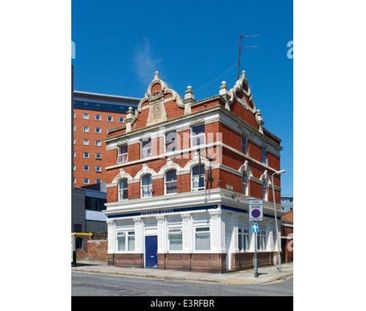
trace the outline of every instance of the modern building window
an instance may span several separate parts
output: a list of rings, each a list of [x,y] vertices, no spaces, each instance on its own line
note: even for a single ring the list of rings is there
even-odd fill
[[[267,164],[267,148],[264,146],[262,146],[261,155],[261,161],[262,163]]]
[[[170,131],[165,134],[165,152],[172,152],[176,150],[176,131]]]
[[[113,122],[113,116],[108,115],[107,118],[108,123],[109,122]]]
[[[83,145],[89,145],[89,139],[83,139]]]
[[[84,113],[83,115],[83,119],[86,120],[90,119],[89,118],[89,114],[88,113]]]
[[[101,115],[100,114],[96,114],[95,116],[95,120],[100,121],[101,119]]]
[[[95,169],[95,171],[99,173],[103,171],[102,170],[101,166],[96,166]]]
[[[205,165],[203,164],[200,165],[202,166],[196,165],[192,168],[191,176],[192,174],[192,179],[191,183],[192,191],[197,191],[206,189],[205,188]]]
[[[102,146],[102,141],[100,140],[96,140],[95,143],[96,146]]]
[[[83,128],[83,132],[89,132],[89,127],[88,126],[84,126]]]
[[[196,228],[195,231],[195,249],[198,250],[210,250],[210,231],[209,227],[203,227],[199,228]]]
[[[89,158],[89,152],[83,152],[83,158]]]
[[[90,182],[89,178],[83,178],[83,183],[85,184],[89,184]]]
[[[122,163],[127,162],[128,158],[128,146],[127,144],[123,144],[118,147],[118,155],[117,162],[118,164]]]
[[[135,249],[135,232],[133,231],[124,231],[120,232],[117,232],[117,250],[120,251],[134,251]]]
[[[248,195],[248,173],[245,171],[243,171],[242,174],[242,192],[244,195]]]
[[[125,118],[123,117],[119,117],[119,121],[120,123],[124,123],[125,122]]]
[[[205,144],[205,127],[204,123],[200,123],[200,124],[193,125],[191,129],[192,134],[191,135],[191,145],[193,146],[197,146]]]
[[[152,197],[152,179],[151,174],[147,174],[143,176],[142,175],[141,182],[141,198],[148,198]]]
[[[176,170],[174,169],[167,171],[165,175],[165,193],[168,194],[176,193],[177,191],[177,177]]]
[[[141,158],[143,158],[150,157],[152,154],[152,149],[151,147],[152,143],[151,138],[146,138],[141,140]]]
[[[96,127],[95,129],[95,133],[102,133],[102,131],[100,127]]]
[[[102,159],[102,154],[100,153],[96,153],[95,156],[96,159],[98,160]]]
[[[242,153],[247,154],[248,148],[248,137],[246,136],[242,136],[242,142],[241,140],[242,148]]]
[[[83,171],[89,171],[89,165],[85,165],[84,163],[83,167]]]
[[[123,178],[121,179],[120,179],[118,184],[119,192],[119,200],[127,200],[128,198],[128,183],[127,178]]]
[[[266,232],[264,231],[260,231],[257,235],[257,250],[263,251],[266,250]]]
[[[248,251],[249,249],[249,241],[250,243],[249,236],[249,230],[240,228],[238,230],[238,245],[239,251]]]
[[[182,230],[180,229],[171,229],[168,231],[169,249],[171,251],[175,251],[182,250]]]

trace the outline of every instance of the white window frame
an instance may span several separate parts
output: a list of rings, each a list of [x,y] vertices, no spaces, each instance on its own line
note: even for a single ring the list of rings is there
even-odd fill
[[[128,161],[128,145],[129,144],[125,143],[120,145],[119,144],[118,149],[117,164],[119,164],[124,163]],[[120,153],[121,149],[124,146],[126,146],[126,152],[124,153]]]
[[[90,179],[85,177],[83,179],[83,184],[90,184]],[[87,182],[84,181],[87,180]]]
[[[76,167],[77,169],[76,165],[73,165],[73,171],[76,171]]]
[[[170,130],[166,132],[165,131],[164,138],[164,147],[165,153],[174,152],[178,151],[177,150],[177,131],[175,130]],[[173,150],[169,150],[168,152],[167,145],[167,134],[174,132],[175,134],[175,141],[174,139],[175,149]]]
[[[119,117],[119,121],[120,123],[124,123],[125,122],[125,118],[123,117]]]
[[[76,178],[74,178],[73,181],[74,184],[76,184]]]
[[[100,134],[102,133],[102,131],[101,127],[96,127],[95,129],[95,133]]]
[[[97,173],[101,173],[102,171],[102,167],[100,166],[95,166],[95,170]],[[98,170],[98,168],[99,168],[99,169]]]
[[[73,117],[75,120],[76,116],[76,112],[73,112]]]
[[[152,174],[148,173],[149,174],[143,174],[145,175],[141,176],[140,187],[140,198],[144,199],[149,198],[153,197],[152,196],[153,189],[152,188]],[[148,185],[144,185],[142,184],[143,180],[144,177],[148,175],[150,175],[151,180],[151,184]],[[148,187],[150,186],[150,192],[149,190],[150,195],[148,196],[143,196],[143,188]]]
[[[178,186],[178,179],[177,170],[173,168],[172,169],[168,169],[164,174],[164,194],[167,195],[172,195],[176,194],[178,189],[177,190]],[[175,171],[176,176],[176,180],[174,181],[171,181],[167,182],[166,177],[168,172],[170,172],[171,171]],[[175,182],[176,186],[176,190],[175,192],[167,193],[167,184],[169,183],[173,183]]]
[[[76,131],[76,125],[74,125],[73,130],[74,131]]]
[[[194,250],[197,252],[210,252],[212,247],[211,237],[211,233],[210,226],[208,225],[202,225],[194,227]],[[197,249],[196,237],[197,233],[197,229],[205,229],[203,228],[208,229],[209,237],[209,249]],[[201,232],[203,232],[202,230]],[[207,230],[206,231],[207,233]]]
[[[83,126],[83,132],[88,133],[90,129],[89,126]]]
[[[167,238],[168,250],[170,253],[174,253],[177,252],[181,253],[183,249],[183,232],[182,227],[169,227],[167,231]],[[170,234],[173,233],[173,235],[178,234],[176,235],[180,234],[181,238],[181,248],[179,249],[174,250],[170,248]]]
[[[202,146],[205,145],[206,140],[205,139],[205,129],[206,127],[204,122],[199,122],[201,123],[196,123],[192,125],[191,124],[190,130],[190,134],[191,140],[190,145],[191,143],[191,148],[194,147],[198,146]],[[193,127],[198,126],[203,124],[204,130],[202,133],[194,135],[193,132]],[[194,139],[201,137],[202,136],[202,137],[203,142],[200,144],[194,144]]]
[[[89,120],[89,113],[83,113],[83,120]]]
[[[83,152],[83,158],[86,159],[90,158],[90,153],[88,152]]]
[[[76,159],[77,154],[75,151],[73,154],[74,159],[75,157]]]
[[[102,140],[95,140],[95,146],[102,146]]]
[[[152,156],[152,138],[150,137],[147,139],[150,140],[150,150],[149,155],[145,156],[144,155],[144,149],[148,149],[147,148],[143,148],[143,142],[146,141],[146,137],[145,139],[141,139],[140,142],[140,158],[143,159],[148,158]]]
[[[86,172],[90,171],[90,166],[87,164],[83,164],[83,171]]]
[[[95,117],[96,122],[97,121],[101,121],[101,115],[100,114],[96,114]]]
[[[120,180],[119,178],[118,185],[118,199],[119,201],[123,201],[128,200],[128,179],[126,178],[121,178]],[[126,180],[126,182],[127,188],[121,188],[120,185],[122,180]],[[123,198],[123,190],[127,190],[127,198]]]
[[[77,141],[74,137],[73,142],[74,146],[77,142]]]
[[[102,158],[102,153],[95,153],[95,157],[97,160],[101,160]],[[100,155],[100,157],[97,156]]]
[[[136,237],[135,230],[133,229],[122,229],[124,230],[117,229],[116,232],[116,253],[131,253],[135,252],[136,248]],[[123,234],[124,238],[124,244],[125,248],[123,250],[119,250],[118,247],[118,236],[119,234]],[[134,237],[134,247],[133,249],[129,249],[129,237],[132,236]]]
[[[203,179],[203,187],[194,188],[193,186],[194,184],[193,180],[193,176],[198,176],[198,180],[199,179],[199,175],[193,175],[193,168],[199,165],[200,164],[193,165],[191,169],[190,175],[191,181],[191,192],[202,191],[204,191],[206,188],[206,167],[204,163],[200,163],[202,164],[200,165],[204,167],[204,171],[202,175],[201,175]]]
[[[83,139],[83,145],[87,146],[87,144],[88,146],[90,142],[89,139]]]
[[[109,115],[107,117],[107,122],[113,122],[113,116]]]

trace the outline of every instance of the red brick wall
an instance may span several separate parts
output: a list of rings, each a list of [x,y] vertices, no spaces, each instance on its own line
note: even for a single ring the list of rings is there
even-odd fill
[[[86,242],[86,246],[85,250],[77,250],[77,260],[99,261],[107,262],[108,257],[107,256],[107,240],[87,240]]]

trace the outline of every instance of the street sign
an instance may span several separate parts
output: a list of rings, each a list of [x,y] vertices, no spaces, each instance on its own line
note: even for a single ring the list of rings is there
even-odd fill
[[[263,200],[250,199],[249,202],[249,221],[262,221],[263,219]]]
[[[252,226],[252,232],[255,233],[259,233],[259,225],[256,223],[255,222]]]

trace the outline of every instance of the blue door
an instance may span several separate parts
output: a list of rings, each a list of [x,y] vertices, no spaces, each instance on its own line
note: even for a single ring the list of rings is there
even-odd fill
[[[152,267],[156,268],[157,266],[157,236],[146,236],[145,239],[145,255],[146,267],[148,268],[152,268]]]

